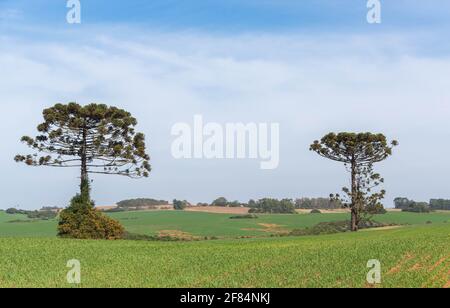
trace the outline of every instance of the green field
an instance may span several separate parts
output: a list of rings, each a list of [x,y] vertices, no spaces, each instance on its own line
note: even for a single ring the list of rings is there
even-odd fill
[[[270,232],[253,230],[262,227],[258,224],[275,224],[287,229],[306,227],[325,220],[341,220],[348,217],[344,214],[298,215],[264,215],[254,220],[230,220],[231,215],[166,211],[168,212],[134,212],[113,214],[132,232],[150,234],[155,234],[163,230],[179,230],[197,236],[216,236],[225,238],[218,240],[179,242],[114,241],[89,241],[56,239],[55,234],[56,221],[10,223],[11,220],[24,219],[20,216],[11,216],[0,212],[0,287],[72,287],[66,281],[66,262],[71,259],[80,259],[82,268],[82,287],[366,287],[367,261],[371,259],[379,259],[382,265],[382,287],[439,287],[450,286],[450,215],[442,213],[423,214],[403,213],[391,213],[377,217],[378,221],[411,225],[389,230],[369,230],[356,233],[301,237],[267,237]],[[248,239],[234,239],[238,236],[259,236]]]
[[[148,235],[155,235],[164,230],[180,231],[188,233],[194,236],[203,237],[235,238],[245,236],[267,236],[278,231],[309,227],[313,226],[320,222],[327,221],[337,221],[349,219],[348,214],[309,214],[287,215],[274,214],[258,215],[259,219],[229,219],[234,215],[197,212],[167,211],[127,212],[110,214],[112,217],[119,220],[129,232]],[[17,220],[28,221],[25,215],[10,215],[0,212],[0,237],[56,237],[56,220],[49,221],[13,222]],[[420,225],[428,222],[439,223],[450,221],[450,213],[436,213],[424,214],[393,212],[387,214],[375,216],[374,219],[380,222],[387,223]]]

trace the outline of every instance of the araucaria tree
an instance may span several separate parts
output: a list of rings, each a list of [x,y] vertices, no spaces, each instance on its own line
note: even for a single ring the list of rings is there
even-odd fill
[[[382,206],[380,201],[384,198],[385,191],[381,190],[374,192],[375,188],[385,181],[378,173],[373,172],[373,164],[384,160],[392,154],[392,148],[398,145],[397,141],[388,142],[386,138],[383,134],[362,133],[350,133],[344,132],[339,134],[330,133],[323,137],[320,141],[316,140],[310,147],[310,150],[316,152],[321,156],[339,162],[344,163],[351,175],[351,188],[342,188],[346,196],[340,200],[346,207],[350,208],[351,214],[351,231],[357,231],[362,215],[368,212],[372,209]],[[340,198],[340,195],[332,196],[334,198]]]
[[[88,174],[112,174],[133,177],[148,177],[150,170],[149,157],[146,153],[145,139],[144,134],[135,132],[134,127],[138,121],[127,111],[101,104],[92,104],[84,106],[74,103],[68,104],[58,104],[43,111],[44,122],[37,127],[40,134],[34,138],[25,136],[20,140],[38,152],[32,155],[17,155],[14,159],[18,162],[23,162],[31,166],[46,166],[64,168],[72,167],[81,169],[81,183],[88,181]]]
[[[149,162],[150,158],[146,151],[145,138],[144,134],[134,131],[138,121],[127,111],[102,104],[91,104],[84,106],[74,103],[58,104],[43,111],[44,122],[37,127],[39,135],[34,138],[25,136],[20,139],[37,153],[26,155],[16,155],[15,161],[24,163],[30,166],[45,166],[61,168],[79,168],[81,177],[80,193],[76,203],[83,204],[88,207],[93,207],[90,197],[89,174],[96,174],[119,175],[135,178],[148,177],[151,170]]]

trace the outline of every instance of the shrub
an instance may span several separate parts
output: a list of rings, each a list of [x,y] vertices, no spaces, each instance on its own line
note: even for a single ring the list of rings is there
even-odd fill
[[[321,214],[322,212],[321,211],[317,209],[313,209],[310,213],[311,214]]]
[[[26,216],[27,212],[27,211],[14,208],[8,208],[5,212],[8,214],[12,215],[17,214],[25,214]]]
[[[243,215],[231,216],[230,219],[257,219],[258,217],[257,215],[253,214],[245,214],[247,215]]]
[[[296,236],[318,235],[322,235],[340,233],[350,231],[350,221],[337,221],[335,222],[322,222],[310,228],[300,229],[296,229],[290,232],[289,235]],[[359,224],[359,229],[363,229],[383,227],[388,225],[374,221],[370,220],[361,220]]]
[[[57,214],[56,212],[52,211],[31,211],[27,212],[27,217],[31,219],[49,220],[52,219],[56,218]]]
[[[91,201],[85,196],[77,195],[72,199],[69,207],[61,212],[58,227],[58,236],[65,238],[84,239],[105,239],[109,240],[122,239],[125,231],[121,224],[117,221],[95,210]]]

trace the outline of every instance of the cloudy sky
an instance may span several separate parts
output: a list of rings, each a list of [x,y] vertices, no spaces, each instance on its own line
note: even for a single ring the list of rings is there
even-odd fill
[[[343,166],[319,157],[308,151],[310,142],[331,131],[366,131],[381,132],[400,143],[392,158],[376,167],[385,177],[388,194],[385,205],[390,207],[395,196],[405,196],[418,200],[450,196],[448,180],[450,143],[449,117],[450,113],[450,44],[448,37],[450,26],[450,3],[446,1],[386,0],[382,1],[382,23],[378,25],[367,24],[366,0],[341,0],[132,0],[128,1],[82,0],[82,23],[74,26],[66,22],[66,0],[0,0],[0,101],[2,109],[0,131],[2,143],[0,161],[2,173],[0,209],[15,206],[30,209],[50,205],[64,206],[77,191],[79,171],[28,167],[13,163],[14,154],[30,152],[18,141],[22,135],[33,135],[41,119],[41,110],[58,102],[105,103],[127,109],[139,119],[138,129],[146,134],[154,171],[148,179],[136,180],[111,176],[93,176],[93,194],[97,204],[107,205],[126,198],[147,197],[208,202],[219,196],[246,201],[251,198],[276,197],[328,196],[347,184],[348,176]],[[202,115],[205,122],[227,123],[232,122],[280,123],[280,164],[276,170],[260,170],[258,160],[175,160],[171,154],[171,127],[178,122],[192,123],[195,114]]]

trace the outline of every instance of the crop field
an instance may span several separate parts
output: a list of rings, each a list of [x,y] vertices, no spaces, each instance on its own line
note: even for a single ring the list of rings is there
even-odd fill
[[[129,232],[147,235],[156,235],[162,233],[179,232],[197,237],[233,238],[251,236],[267,237],[268,235],[313,226],[320,222],[329,221],[340,221],[348,219],[348,214],[343,213],[333,214],[300,214],[296,215],[268,214],[258,215],[258,219],[229,219],[234,215],[228,214],[223,214],[196,212],[170,211],[140,211],[134,212],[113,213],[110,216],[120,221]],[[10,215],[0,212],[0,237],[56,237],[56,220],[44,221],[31,221],[24,215]],[[428,223],[426,222],[437,223],[450,222],[450,213],[433,213],[425,214],[390,212],[384,215],[378,215],[373,218],[377,221],[385,223],[420,225]]]
[[[147,241],[92,241],[59,239],[55,237],[56,221],[27,222],[23,215],[10,215],[0,212],[0,287],[74,287],[66,282],[67,261],[73,259],[80,260],[82,269],[82,282],[79,287],[344,287],[372,287],[366,284],[367,260],[378,259],[382,267],[382,283],[377,287],[450,287],[450,215],[443,213],[420,214],[406,213],[390,213],[376,217],[378,221],[409,224],[398,228],[381,230],[373,229],[356,233],[346,233],[331,235],[296,237],[268,237],[278,231],[274,225],[287,230],[311,226],[319,222],[347,219],[347,214],[289,215],[262,215],[257,219],[229,219],[230,215],[224,214],[161,211],[116,213],[112,215],[123,223],[128,231],[143,234],[157,234],[165,230],[176,230],[196,236],[218,236],[218,240],[175,242]],[[236,238],[242,236],[256,236],[252,238]]]
[[[371,259],[379,259],[382,265],[382,287],[450,287],[449,271],[450,267],[450,224],[440,224],[399,228],[399,229],[309,237],[298,237],[182,242],[98,241],[83,241],[46,238],[0,238],[0,254],[2,258],[0,269],[0,287],[70,287],[65,280],[67,260],[75,258],[82,262],[82,287],[292,287],[366,287],[367,261]]]

